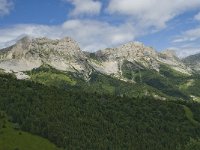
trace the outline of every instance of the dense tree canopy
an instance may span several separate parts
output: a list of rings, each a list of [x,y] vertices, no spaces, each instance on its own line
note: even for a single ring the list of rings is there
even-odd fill
[[[86,92],[80,88],[78,89],[72,88],[74,89],[67,88],[62,90],[56,87],[47,86],[29,81],[19,81],[10,75],[0,75],[0,109],[5,111],[10,118],[11,122],[18,123],[21,129],[41,136],[47,138],[58,146],[68,149],[123,149],[146,150],[175,150],[182,149],[186,146],[190,149],[190,143],[196,143],[192,141],[188,144],[191,139],[196,139],[200,138],[200,127],[198,124],[194,124],[189,120],[183,107],[186,106],[195,115],[191,116],[197,121],[200,121],[199,113],[200,105],[183,102],[167,101],[154,100],[154,99],[150,97],[132,98],[124,96],[115,96],[107,94],[102,94]]]

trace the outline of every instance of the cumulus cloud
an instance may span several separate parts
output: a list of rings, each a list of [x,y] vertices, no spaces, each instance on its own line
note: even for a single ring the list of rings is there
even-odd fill
[[[67,0],[67,1],[72,3],[73,6],[74,4],[74,9],[70,14],[71,16],[75,16],[90,15],[96,15],[100,13],[102,5],[100,1],[92,0]]]
[[[80,42],[85,48],[86,49],[91,49],[95,50],[98,48],[105,48],[111,46],[115,46],[123,43],[129,41],[134,40],[135,34],[134,28],[129,24],[123,24],[119,26],[115,26],[105,22],[96,21],[92,20],[70,20],[65,22],[62,26],[62,28],[66,31],[68,31],[68,34],[72,36]]]
[[[183,13],[200,7],[200,0],[189,0],[191,1],[183,0],[122,0],[109,0],[107,7],[105,1],[95,0],[63,0],[71,3],[74,7],[69,15],[73,18],[76,18],[78,16],[84,16],[83,19],[70,19],[59,25],[49,26],[51,25],[28,24],[24,24],[14,25],[10,27],[0,28],[0,47],[5,47],[13,43],[20,38],[25,35],[29,35],[35,37],[46,37],[54,39],[61,38],[69,36],[75,39],[80,45],[83,50],[95,51],[96,50],[120,45],[136,39],[146,34],[161,30],[162,28],[166,27],[166,23],[175,17]],[[200,27],[195,29],[189,30],[176,37],[171,45],[177,48],[182,48],[180,45],[189,41],[191,42],[200,39]],[[6,8],[11,8],[12,4],[9,0],[0,0],[0,12]],[[87,15],[97,15],[100,14],[100,18],[98,17],[95,19],[88,19]],[[117,18],[121,21],[116,21],[112,18]],[[101,9],[105,9],[102,15],[101,13]],[[198,13],[195,17],[196,20],[198,20]],[[104,17],[106,17],[106,20],[100,21]],[[192,49],[191,46],[187,48]],[[9,9],[7,13],[9,13]]]
[[[13,39],[15,39],[14,41],[25,35],[29,35],[35,37],[48,37],[53,39],[62,38],[66,36],[66,35],[71,37],[78,41],[82,49],[85,50],[93,51],[104,48],[112,46],[116,46],[125,42],[134,40],[136,33],[134,29],[131,25],[127,23],[117,26],[109,24],[109,23],[91,20],[81,20],[75,19],[77,20],[69,20],[65,22],[61,25],[56,26],[38,25],[29,25],[31,24],[25,25],[27,24],[16,25],[12,27],[0,29],[1,36],[0,37],[0,47],[4,47],[11,43],[13,43]]]
[[[0,16],[8,15],[10,12],[10,11],[13,7],[13,2],[10,0],[0,0]]]
[[[174,18],[175,16],[179,15],[184,12],[187,11],[192,10],[190,9],[200,8],[200,0],[150,0],[110,0],[110,1],[109,5],[107,9],[110,14],[115,14],[124,15],[137,19],[137,21],[148,26],[153,26],[159,28],[163,28],[165,27],[167,22]]]

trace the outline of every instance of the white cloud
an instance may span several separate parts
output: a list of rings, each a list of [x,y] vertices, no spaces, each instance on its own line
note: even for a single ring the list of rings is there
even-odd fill
[[[198,53],[200,53],[200,27],[196,27],[198,28],[191,29],[184,32],[180,35],[176,37],[175,38],[172,42],[173,46],[177,48],[173,48],[176,49],[177,53],[180,57],[184,57]]]
[[[102,5],[100,1],[94,0],[68,0],[66,1],[70,2],[74,5],[74,9],[71,13],[72,16],[76,16],[89,15],[96,15],[100,13]]]
[[[131,0],[109,0],[108,6],[104,13],[110,13],[103,17],[105,17],[112,22],[112,19],[118,17],[120,21],[115,24],[104,21],[98,21],[98,18],[95,20],[86,19],[88,15],[97,15],[101,13],[103,2],[99,0],[63,0],[71,3],[74,7],[70,15],[73,17],[84,16],[84,19],[75,19],[69,20],[60,25],[52,26],[47,25],[29,24],[25,24],[13,25],[12,27],[0,28],[0,47],[4,47],[11,44],[24,35],[30,35],[36,37],[46,37],[54,39],[69,36],[75,39],[80,45],[83,50],[93,51],[104,48],[116,46],[133,40],[138,37],[140,37],[145,34],[157,31],[165,27],[167,22],[179,15],[187,11],[193,10],[200,7],[200,0]],[[194,41],[200,39],[200,28],[196,28],[185,32],[179,36],[175,38],[172,44],[181,49],[181,47],[178,43],[183,43],[189,41]],[[1,14],[1,10],[4,10],[4,15],[9,13],[10,8],[12,7],[12,3],[7,0],[0,0],[0,16]],[[198,15],[196,15],[195,19],[198,19]],[[157,28],[150,28],[155,27]]]
[[[187,46],[189,47],[183,47],[185,48],[181,47],[172,47],[168,49],[176,50],[175,51],[176,53],[179,58],[185,58],[185,57],[199,53],[200,53],[200,46],[199,48],[191,47]]]
[[[18,38],[24,35],[30,35],[34,37],[46,37],[54,39],[69,36],[73,38],[77,41],[78,41],[82,49],[85,50],[93,51],[104,48],[112,46],[116,46],[120,44],[124,43],[128,41],[133,41],[137,33],[135,31],[133,27],[129,24],[123,24],[119,26],[115,26],[105,22],[96,21],[92,20],[80,20],[76,19],[78,20],[71,20],[67,21],[61,25],[56,26],[36,25],[24,24],[6,28],[0,29],[1,36],[0,37],[0,47],[4,47],[7,46],[9,41],[11,40],[13,44],[13,39],[20,39]]]
[[[174,39],[173,42],[176,43],[186,42],[190,42],[200,39],[200,27],[196,27],[198,28],[191,29],[184,32],[179,36]]]
[[[71,21],[66,21],[62,26],[64,30],[68,31],[68,34],[72,36],[80,42],[85,48],[86,49],[92,49],[96,50],[98,48],[105,48],[111,46],[115,46],[134,39],[135,35],[134,30],[132,26],[128,24],[123,24],[119,26],[115,26],[107,23],[105,22],[96,21],[88,20],[69,20]]]
[[[143,24],[147,26],[153,26],[158,28],[162,28],[166,26],[166,23],[172,19],[176,16],[186,11],[197,8],[200,8],[200,0],[110,0],[110,1],[109,5],[107,9],[109,13],[113,14],[126,15],[135,19],[141,24]]]
[[[200,21],[200,12],[194,16],[194,19],[198,21]]]
[[[200,53],[200,26],[195,27],[197,28],[190,29],[183,32],[179,35],[175,37],[173,41],[172,42],[176,48],[177,50],[177,52],[180,57],[184,57],[198,53]],[[198,13],[194,16],[194,20],[200,21],[200,12]]]
[[[0,0],[0,16],[8,15],[10,12],[10,11],[13,7],[13,2],[10,0]]]

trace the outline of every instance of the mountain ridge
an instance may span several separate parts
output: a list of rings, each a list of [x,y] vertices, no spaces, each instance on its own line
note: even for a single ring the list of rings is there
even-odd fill
[[[108,75],[112,75],[120,79],[124,79],[123,74],[122,67],[125,61],[131,62],[133,68],[144,68],[152,70],[156,70],[158,73],[161,64],[165,64],[171,66],[173,69],[182,73],[190,75],[193,71],[183,63],[173,52],[168,50],[164,52],[158,52],[150,47],[146,47],[143,43],[137,42],[130,42],[115,48],[109,48],[95,52],[96,53],[83,52],[76,41],[69,37],[64,38],[59,40],[55,40],[49,39],[45,37],[41,38],[34,38],[27,36],[25,36],[15,44],[7,48],[0,50],[0,68],[5,70],[7,72],[20,72],[29,71],[35,68],[38,68],[44,64],[49,65],[59,70],[73,72],[77,72],[83,75],[86,80],[89,80],[89,76],[92,71],[97,71]]]
[[[183,62],[195,72],[198,73],[200,72],[200,53],[193,55],[187,57],[183,59]]]

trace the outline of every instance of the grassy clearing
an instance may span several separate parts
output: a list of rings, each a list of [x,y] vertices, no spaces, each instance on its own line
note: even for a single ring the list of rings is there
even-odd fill
[[[66,84],[75,85],[76,83],[77,82],[66,75],[64,74],[60,74],[49,72],[40,72],[36,74],[32,74],[30,75],[32,80],[47,85],[55,85]]]
[[[185,83],[180,85],[179,88],[179,89],[183,90],[187,90],[189,87],[193,86],[195,81],[192,79],[190,80],[189,80]]]
[[[58,148],[53,144],[48,141],[48,140],[41,137],[30,134],[29,133],[14,129],[14,124],[9,122],[8,122],[6,118],[1,116],[0,121],[0,150],[40,150],[62,150]]]
[[[185,114],[187,118],[193,125],[200,126],[200,123],[198,121],[194,120],[193,114],[191,110],[189,109],[191,108],[186,107],[188,106],[182,105],[185,112]]]

